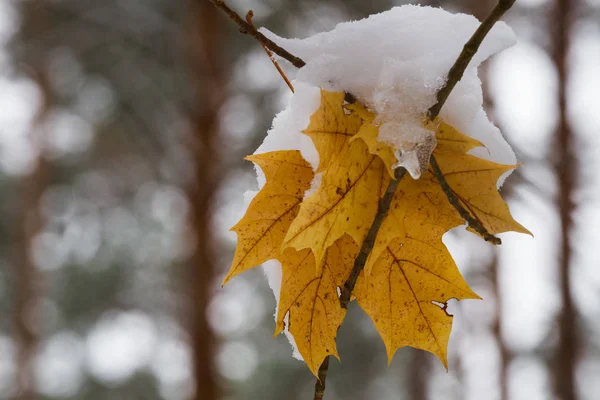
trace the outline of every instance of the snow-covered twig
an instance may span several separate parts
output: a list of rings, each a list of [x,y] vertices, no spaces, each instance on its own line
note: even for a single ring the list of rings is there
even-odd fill
[[[462,51],[454,64],[448,73],[446,83],[437,93],[437,100],[435,104],[428,109],[428,118],[432,121],[436,118],[456,84],[460,81],[473,56],[475,55],[484,39],[495,24],[512,6],[516,0],[499,0],[498,3],[472,36],[464,46]]]
[[[300,58],[293,55],[286,50],[282,48],[259,32],[256,28],[248,23],[234,11],[222,0],[210,0],[214,5],[228,15],[230,19],[236,23],[240,28],[240,32],[252,36],[262,44],[274,53],[285,59],[297,68],[301,68],[307,64]]]

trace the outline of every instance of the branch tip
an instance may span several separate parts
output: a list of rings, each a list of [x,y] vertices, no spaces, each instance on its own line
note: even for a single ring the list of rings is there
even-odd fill
[[[218,8],[222,11],[234,22],[240,27],[240,32],[251,36],[258,40],[262,45],[270,50],[274,53],[288,61],[297,68],[301,68],[307,64],[300,58],[290,53],[266,37],[253,26],[243,19],[222,0],[209,0]],[[250,18],[254,15],[249,12]]]
[[[273,64],[291,91],[294,94],[294,88],[292,84],[287,77],[275,59],[272,52],[269,50],[265,44],[261,42],[261,45],[265,51],[270,60]],[[249,10],[246,15],[246,21],[252,28],[256,30],[254,25],[252,19],[254,15],[253,10]]]

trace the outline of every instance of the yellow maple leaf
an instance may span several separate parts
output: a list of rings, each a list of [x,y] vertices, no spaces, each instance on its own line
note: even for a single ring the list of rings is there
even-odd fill
[[[424,241],[407,236],[391,243],[376,261],[370,275],[363,273],[356,286],[354,292],[359,304],[372,319],[385,344],[389,363],[398,347],[409,346],[428,351],[438,356],[447,368],[447,346],[453,319],[438,305],[432,302],[445,303],[451,298],[462,299],[475,299],[479,298],[467,285],[452,258],[440,239]]]
[[[378,134],[379,128],[374,122],[375,114],[369,111],[360,103],[355,103],[350,105],[345,106],[346,109],[351,110],[354,114],[362,119],[362,125],[358,131],[350,140],[362,139],[365,143],[372,154],[379,156],[382,160],[389,174],[393,179],[394,175],[394,170],[393,166],[397,161],[394,151],[390,146],[378,140]]]
[[[311,138],[319,154],[319,165],[316,172],[322,172],[330,165],[332,158],[337,157],[352,135],[357,133],[363,124],[363,120],[360,115],[352,114],[344,106],[345,93],[341,92],[331,92],[321,91],[321,100],[319,108],[311,115],[309,126],[302,132]]]
[[[439,119],[433,122],[425,121],[425,127],[436,132],[437,145],[435,151],[434,149],[435,154],[446,153],[465,154],[472,149],[479,147],[483,147],[483,144],[477,140],[468,136],[462,134],[452,127]]]
[[[319,366],[326,356],[333,355],[339,359],[335,341],[337,331],[345,316],[346,310],[341,307],[338,295],[338,287],[342,286],[353,266],[354,259],[358,252],[358,247],[349,236],[344,235],[329,248],[319,273],[315,275],[315,261],[312,252],[308,249],[297,251],[291,248],[286,249],[281,257],[282,269],[282,282],[275,334],[279,334],[284,328],[284,318],[289,311],[288,329],[294,337],[298,350],[311,371],[317,376]]]
[[[504,174],[518,166],[499,164],[470,155],[446,152],[434,152],[439,165],[447,181],[454,193],[469,212],[492,234],[513,231],[532,235],[530,231],[514,220],[506,203],[499,194],[497,187],[497,180]]]
[[[338,356],[335,341],[336,333],[347,311],[340,306],[337,290],[343,283],[352,267],[358,248],[349,236],[343,236],[328,250],[319,275],[315,275],[315,261],[310,249],[299,252],[291,248],[281,253],[281,244],[286,231],[297,213],[300,203],[314,176],[312,169],[298,151],[278,151],[246,157],[261,168],[265,174],[266,184],[251,202],[245,215],[232,229],[238,234],[238,244],[232,265],[224,284],[236,275],[269,259],[278,259],[282,265],[282,284],[277,321],[276,334],[283,330],[285,314],[289,313],[289,329],[295,339],[298,349],[312,372],[316,375],[320,364],[327,355]]]
[[[302,157],[299,151],[278,151],[250,156],[245,158],[256,163],[265,173],[266,181],[265,185],[251,202],[245,215],[231,230],[238,234],[238,242],[232,266],[225,279],[224,284],[233,277],[270,259],[275,259],[279,258],[282,241],[291,223],[295,218],[305,192],[309,188],[314,175],[312,168]]]
[[[325,133],[309,126],[310,135],[318,149],[319,153],[327,156],[328,166],[323,172],[321,184],[315,193],[305,199],[302,203],[298,215],[290,227],[284,240],[283,246],[301,250],[309,247],[314,253],[317,267],[320,267],[326,251],[336,240],[347,233],[358,243],[363,242],[378,208],[378,201],[390,178],[385,171],[381,159],[370,154],[368,148],[362,140],[348,141],[349,135],[357,132],[361,126],[355,126],[355,132],[346,128],[351,125],[345,120],[354,120],[354,116],[345,114],[341,102],[337,108],[329,107],[333,100],[329,99],[325,104],[327,111],[336,113],[335,117],[329,119],[329,130]],[[335,134],[338,130],[346,133]],[[339,128],[334,127],[337,123]],[[321,113],[320,108],[317,113]]]
[[[401,183],[394,196],[390,210],[377,235],[374,247],[367,260],[365,267],[366,274],[370,274],[373,266],[381,254],[392,241],[397,238],[403,240],[409,235],[416,239],[427,241],[440,239],[448,230],[465,223],[457,212],[449,204],[446,196],[433,176],[429,172],[422,175],[419,180],[413,180],[406,177]]]

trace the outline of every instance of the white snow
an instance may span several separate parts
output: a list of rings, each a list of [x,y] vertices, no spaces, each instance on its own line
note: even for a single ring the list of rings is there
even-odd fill
[[[431,140],[431,133],[422,127],[422,121],[428,108],[435,103],[436,92],[443,84],[447,73],[465,44],[480,23],[475,17],[464,14],[452,14],[438,8],[404,5],[362,20],[339,24],[332,31],[320,33],[305,39],[284,39],[262,28],[263,33],[282,47],[306,61],[307,65],[298,71],[295,83],[302,82],[331,91],[347,91],[378,114],[377,122],[381,124],[380,140],[395,146],[401,153],[400,161],[416,179],[420,171],[415,155],[402,157],[402,153],[416,151],[419,145]],[[482,97],[481,84],[475,67],[490,56],[514,44],[516,39],[512,29],[502,22],[498,22],[488,35],[470,64],[461,82],[456,86],[439,116],[465,134],[477,138],[485,144],[488,150],[476,150],[478,156],[501,163],[510,164],[517,162],[514,154],[499,132],[487,118],[482,110]],[[301,108],[298,103],[299,97],[305,96],[301,88],[293,98],[291,108]],[[280,135],[279,125],[275,125],[271,133]]]
[[[361,20],[339,24],[333,30],[302,39],[287,39],[279,37],[265,29],[260,30],[276,43],[306,61],[307,65],[298,71],[294,84],[295,92],[287,108],[274,119],[272,128],[256,153],[278,150],[298,149],[315,170],[319,162],[319,156],[310,139],[301,133],[308,125],[310,117],[319,106],[320,96],[319,88],[330,91],[345,91],[354,95],[359,101],[378,114],[376,123],[380,124],[379,139],[396,147],[398,160],[417,180],[422,170],[418,156],[433,149],[435,139],[430,131],[423,128],[423,121],[429,107],[435,103],[437,90],[443,85],[447,73],[467,41],[480,24],[472,15],[453,14],[437,8],[406,5]],[[457,84],[440,113],[442,119],[463,133],[481,141],[487,147],[472,150],[472,154],[498,163],[511,164],[517,163],[515,155],[499,131],[488,119],[482,107],[483,100],[481,83],[477,75],[477,66],[489,57],[515,44],[516,40],[514,33],[505,23],[499,22],[492,29],[469,65],[462,80]],[[263,267],[278,302],[281,283],[281,265],[276,261],[268,261]],[[259,188],[265,184],[265,177],[257,167]],[[285,332],[294,348],[294,356],[299,357],[298,351],[290,334]],[[310,188],[312,192],[320,184],[317,179]]]
[[[287,108],[278,114],[273,121],[273,126],[269,131],[264,141],[257,149],[254,154],[264,153],[279,150],[300,150],[304,159],[316,170],[319,162],[319,156],[310,138],[301,132],[307,128],[310,120],[310,117],[318,108],[320,104],[320,92],[319,88],[299,81],[294,83],[295,93],[291,98],[290,103]],[[262,172],[258,172],[259,189],[265,184]]]
[[[310,196],[316,192],[320,186],[322,181],[322,173],[317,173],[314,177],[311,183],[311,187],[306,191],[304,195],[304,199],[308,198]]]
[[[269,286],[273,292],[276,300],[276,309],[274,315],[275,320],[277,319],[279,303],[282,278],[282,268],[281,263],[277,260],[268,260],[263,265],[263,269],[267,278]],[[298,349],[294,338],[287,328],[289,321],[289,312],[284,319],[285,328],[284,333],[292,346],[293,350],[293,357],[299,360],[303,360],[303,359]]]

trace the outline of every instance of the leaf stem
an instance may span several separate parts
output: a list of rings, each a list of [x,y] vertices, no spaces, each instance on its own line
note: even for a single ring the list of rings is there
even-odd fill
[[[326,356],[319,368],[318,373],[318,378],[315,385],[314,400],[322,400],[325,392],[326,384],[326,380],[329,364],[329,360],[330,356]]]
[[[433,154],[431,155],[430,164],[433,170],[433,173],[452,206],[457,210],[463,219],[467,222],[470,227],[482,236],[485,240],[497,245],[501,245],[501,239],[489,233],[480,221],[472,216],[468,210],[461,204],[458,198],[446,180]]]
[[[264,46],[276,54],[288,61],[297,68],[301,68],[307,64],[300,58],[290,53],[269,39],[261,33],[252,25],[247,22],[234,11],[222,0],[209,0],[218,8],[228,15],[230,19],[236,23],[240,28],[241,33],[250,35],[260,42]]]

